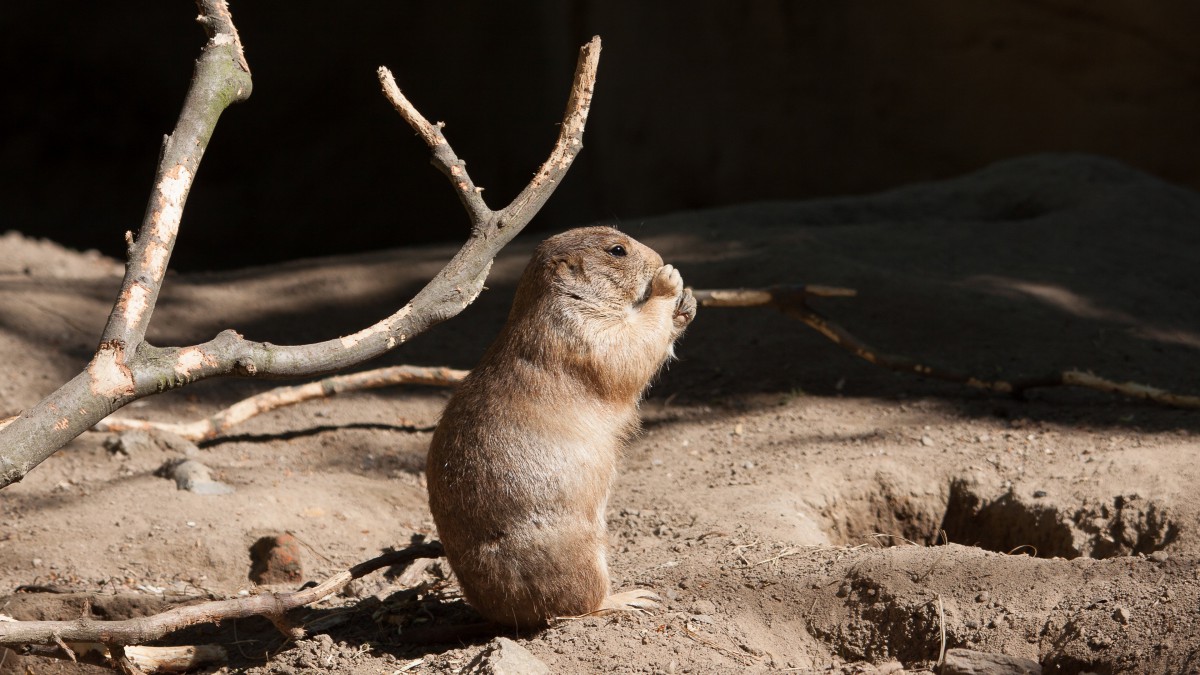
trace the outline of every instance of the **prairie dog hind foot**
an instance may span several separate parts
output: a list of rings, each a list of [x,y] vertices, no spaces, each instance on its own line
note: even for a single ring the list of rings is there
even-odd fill
[[[644,614],[662,608],[661,599],[658,595],[648,589],[634,589],[619,593],[611,594],[604,599],[598,608],[580,615],[558,617],[559,620],[565,620],[597,616],[603,616],[623,612],[638,614]]]
[[[651,591],[644,589],[636,589],[609,595],[604,601],[598,611],[602,614],[617,612],[624,612],[645,613],[662,607],[661,598]]]

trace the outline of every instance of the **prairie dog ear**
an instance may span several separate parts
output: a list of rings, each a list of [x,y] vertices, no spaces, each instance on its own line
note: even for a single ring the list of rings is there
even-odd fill
[[[583,257],[577,253],[569,253],[557,257],[551,261],[555,277],[564,280],[586,281],[587,276],[584,267]]]

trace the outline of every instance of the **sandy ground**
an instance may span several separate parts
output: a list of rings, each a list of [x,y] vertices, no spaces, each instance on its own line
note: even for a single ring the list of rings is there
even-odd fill
[[[1037,660],[1047,672],[1200,672],[1200,539],[1196,535],[1200,415],[1098,393],[1064,389],[1038,390],[1023,402],[881,369],[851,356],[794,320],[770,310],[704,308],[644,405],[645,431],[628,450],[609,510],[614,586],[654,588],[666,605],[654,614],[567,620],[538,635],[511,636],[557,673],[918,672],[935,669],[941,645]],[[1200,337],[1200,196],[1106,160],[1086,157],[1033,157],[1008,162],[960,179],[852,199],[748,205],[620,224],[678,266],[694,288],[809,282],[856,287],[860,296],[813,303],[877,347],[992,377],[1013,377],[1076,368],[1196,395]],[[312,402],[259,417],[191,453],[235,491],[200,496],[155,473],[183,453],[177,446],[146,443],[125,454],[105,450],[106,434],[86,433],[0,496],[0,612],[23,618],[129,617],[181,602],[261,592],[249,579],[251,546],[261,537],[289,531],[300,541],[305,580],[321,578],[418,536],[435,537],[423,490],[423,454],[447,391],[412,386]],[[353,332],[398,308],[454,251],[446,246],[302,261],[235,272],[170,276],[149,334],[156,344],[194,343],[232,326],[253,339],[296,344]],[[345,594],[295,615],[315,638],[292,644],[259,618],[190,629],[171,638],[178,643],[222,642],[230,648],[229,672],[455,673],[467,670],[492,637],[419,647],[402,642],[412,631],[473,621],[443,564],[434,562],[411,588],[382,572],[355,582]],[[11,233],[0,239],[0,415],[14,414],[79,371],[94,346],[119,283],[120,263]],[[519,240],[497,262],[485,294],[467,311],[378,362],[470,367],[499,327],[533,240]],[[268,387],[270,383],[227,380],[204,382],[135,404],[120,414],[164,421],[191,420]],[[88,667],[6,653],[0,673],[87,672]],[[24,584],[68,592],[13,592]]]

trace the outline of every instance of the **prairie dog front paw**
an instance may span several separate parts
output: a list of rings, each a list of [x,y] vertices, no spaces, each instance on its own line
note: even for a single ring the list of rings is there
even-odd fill
[[[683,331],[692,321],[696,315],[697,307],[697,303],[690,289],[685,288],[679,298],[676,307],[673,317],[673,321],[675,329],[677,335]]]
[[[681,275],[672,265],[666,264],[657,270],[656,274],[652,282],[651,291],[651,297],[679,298],[683,291],[684,287]]]

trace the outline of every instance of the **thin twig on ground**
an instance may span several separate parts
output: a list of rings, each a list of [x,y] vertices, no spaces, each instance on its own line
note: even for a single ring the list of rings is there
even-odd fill
[[[370,559],[332,576],[316,586],[289,593],[269,593],[180,607],[150,616],[113,621],[79,619],[70,621],[0,621],[0,645],[15,648],[25,645],[58,645],[59,641],[70,643],[100,643],[109,648],[111,654],[116,654],[116,646],[137,645],[159,639],[170,633],[188,626],[256,616],[268,617],[289,639],[303,637],[305,631],[288,623],[286,612],[319,601],[339,591],[351,581],[383,568],[404,564],[420,558],[435,558],[444,555],[440,543],[431,542],[411,546]]]
[[[135,430],[153,430],[169,432],[191,441],[209,440],[225,434],[231,428],[255,416],[283,407],[318,398],[325,398],[345,393],[383,387],[415,384],[438,386],[452,386],[466,377],[467,371],[444,368],[427,368],[412,366],[394,366],[326,378],[318,381],[294,386],[275,388],[240,401],[205,418],[187,423],[156,422],[119,417],[107,417],[94,427],[93,431],[116,432]]]
[[[699,304],[708,307],[772,307],[802,322],[845,350],[870,363],[899,372],[905,372],[962,384],[975,388],[1020,397],[1029,389],[1062,386],[1081,387],[1180,408],[1200,409],[1200,396],[1182,395],[1134,382],[1119,383],[1081,370],[1067,370],[1042,376],[1010,380],[992,379],[929,364],[907,356],[886,353],[868,345],[836,322],[808,306],[806,297],[853,297],[857,291],[838,287],[792,285],[753,289],[702,290],[692,292]]]

